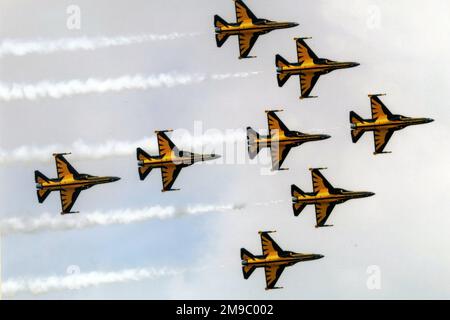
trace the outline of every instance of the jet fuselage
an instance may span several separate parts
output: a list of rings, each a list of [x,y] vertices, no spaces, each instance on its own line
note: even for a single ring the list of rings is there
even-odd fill
[[[375,119],[369,119],[359,123],[352,124],[352,129],[361,129],[367,131],[371,131],[381,129],[399,130],[412,125],[416,125],[429,123],[435,120],[428,118],[412,118],[396,115],[390,119],[386,117],[382,117]]]
[[[299,202],[307,204],[333,203],[342,203],[349,200],[353,199],[369,197],[375,194],[371,192],[360,191],[362,192],[357,192],[349,191],[341,189],[336,189],[335,191],[331,192],[306,193],[302,196],[297,198],[293,198],[293,202]]]
[[[46,182],[38,183],[36,186],[37,189],[42,190],[59,190],[71,188],[80,188],[87,189],[95,185],[99,184],[103,184],[113,182],[120,180],[120,178],[116,177],[112,177],[104,176],[106,177],[97,176],[93,176],[85,174],[80,174],[80,176],[76,178],[72,176],[65,177],[61,179],[50,179]]]
[[[282,132],[269,136],[262,136],[256,139],[253,143],[257,144],[261,147],[269,147],[273,144],[286,145],[299,145],[307,142],[324,140],[330,138],[330,135],[318,134],[303,134],[295,132],[291,132],[288,134]]]
[[[224,26],[215,28],[216,33],[226,33],[232,35],[237,35],[241,33],[250,32],[256,32],[267,33],[274,30],[278,29],[282,29],[294,27],[299,25],[297,23],[289,22],[277,22],[266,20],[262,20],[258,22],[252,22],[251,20],[245,21],[241,23],[230,23]]]
[[[162,167],[169,164],[175,165],[179,165],[185,167],[189,166],[197,162],[201,162],[205,161],[214,160],[220,158],[220,156],[213,154],[207,154],[207,155],[191,153],[190,152],[180,151],[178,155],[174,154],[166,156],[161,156],[151,157],[151,158],[138,161],[138,165],[143,166],[149,166],[157,168]]]
[[[275,252],[266,256],[256,256],[247,260],[242,260],[242,265],[253,265],[256,267],[263,267],[271,265],[281,265],[290,266],[295,264],[299,262],[315,260],[323,258],[325,256],[318,254],[307,254],[297,253],[286,251],[280,254]]]
[[[298,75],[304,72],[310,71],[311,72],[321,72],[325,74],[335,70],[355,67],[360,65],[358,63],[352,62],[337,62],[325,59],[321,59],[317,62],[307,61],[301,64],[297,63],[291,63],[288,65],[281,67],[277,67],[277,73],[281,74],[283,73],[293,75]]]

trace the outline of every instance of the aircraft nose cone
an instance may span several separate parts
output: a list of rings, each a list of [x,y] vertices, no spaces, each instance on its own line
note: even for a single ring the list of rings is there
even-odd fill
[[[324,258],[324,255],[318,254],[317,253],[316,258],[319,259]]]
[[[293,22],[289,24],[293,27],[299,26],[299,23],[298,23]]]
[[[111,177],[110,181],[111,179],[111,182],[113,182],[117,181],[121,179],[120,177]]]
[[[352,66],[350,67],[355,67],[360,66],[360,63],[353,62],[349,64]]]
[[[321,139],[324,140],[331,138],[331,136],[329,135],[321,135]]]
[[[428,118],[426,121],[426,123],[429,123],[434,122],[434,119]]]
[[[369,197],[373,196],[376,194],[372,192],[366,192],[368,198]]]

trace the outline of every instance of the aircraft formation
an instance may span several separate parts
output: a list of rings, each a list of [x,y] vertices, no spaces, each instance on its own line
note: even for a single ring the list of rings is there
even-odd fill
[[[150,155],[138,146],[136,151],[139,179],[144,181],[153,169],[161,169],[162,192],[180,190],[172,188],[181,170],[196,163],[218,159],[221,155],[211,154],[198,154],[187,151],[179,150],[166,134],[172,130],[156,131],[159,155]],[[78,173],[65,157],[66,153],[54,153],[57,171],[57,178],[50,179],[40,172],[35,170],[36,191],[39,203],[43,203],[52,191],[60,191],[61,215],[76,213],[72,209],[81,191],[96,185],[119,181],[118,177],[102,177]],[[303,192],[296,184],[291,185],[292,212],[296,218],[309,205],[315,205],[316,228],[330,227],[327,222],[336,205],[354,199],[370,197],[375,193],[367,191],[350,191],[340,188],[333,187],[321,172],[324,168],[310,168],[312,179],[312,192]],[[277,83],[281,88],[291,76],[299,76],[301,93],[300,98],[315,98],[311,93],[320,77],[335,70],[357,67],[357,62],[338,62],[318,57],[305,41],[310,38],[301,37],[295,38],[297,50],[297,63],[290,63],[278,54],[275,57]],[[318,142],[332,137],[325,134],[310,134],[289,130],[277,115],[281,110],[267,110],[268,135],[264,136],[247,126],[248,155],[253,160],[263,148],[270,148],[273,171],[286,170],[282,166],[291,149],[308,142]],[[230,36],[238,36],[239,59],[254,58],[250,53],[259,36],[266,34],[274,30],[296,27],[299,23],[291,22],[277,22],[259,18],[240,0],[234,0],[236,16],[236,22],[228,23],[218,15],[214,16],[215,35],[217,46],[221,48]],[[353,143],[357,142],[365,132],[372,131],[374,136],[375,154],[387,153],[384,149],[395,131],[414,125],[429,123],[434,120],[427,118],[413,118],[392,114],[380,99],[381,94],[369,95],[372,115],[372,119],[364,119],[351,110],[350,115],[350,130]],[[305,254],[282,250],[269,234],[275,231],[260,231],[262,255],[254,255],[245,249],[241,248],[241,260],[243,275],[246,280],[258,268],[265,268],[266,290],[277,289],[276,284],[285,268],[300,262],[316,260],[323,258],[322,254]]]

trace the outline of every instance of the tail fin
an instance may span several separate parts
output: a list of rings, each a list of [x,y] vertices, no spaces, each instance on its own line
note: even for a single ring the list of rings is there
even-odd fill
[[[40,172],[36,170],[35,173],[35,181],[37,185],[38,190],[37,191],[37,195],[39,203],[43,203],[48,196],[51,192],[51,190],[46,189],[42,189],[42,187],[41,185],[45,182],[49,182],[49,180],[45,175]]]
[[[220,30],[223,27],[228,26],[228,23],[218,15],[215,15],[214,18],[214,24],[216,31],[216,37],[217,47],[220,47],[225,43],[229,36],[229,34],[225,33],[221,33]]]
[[[291,64],[281,56],[278,53],[276,56],[275,64],[276,62],[277,72],[277,79],[279,87],[282,87],[286,82],[289,78],[291,74],[287,73],[283,73],[281,72],[284,66],[285,68]]]
[[[244,277],[246,279],[248,279],[251,275],[255,269],[255,266],[253,265],[244,264],[242,268]],[[254,256],[244,248],[241,248],[241,260],[245,263],[250,259],[254,259]]]
[[[303,202],[300,202],[299,199],[305,197],[305,193],[299,188],[295,185],[292,185],[291,188],[291,194],[293,198],[293,205],[294,215],[297,216],[301,213],[306,206],[307,205]]]
[[[137,148],[137,159],[139,162],[139,166],[138,170],[140,178],[140,180],[144,180],[148,175],[152,169],[152,167],[147,165],[148,166],[144,166],[142,162],[146,159],[150,159],[152,158],[150,155],[140,148]]]
[[[254,159],[257,155],[259,153],[260,147],[259,142],[258,144],[257,140],[260,136],[259,133],[250,127],[248,127],[247,130],[248,150],[250,159]]]

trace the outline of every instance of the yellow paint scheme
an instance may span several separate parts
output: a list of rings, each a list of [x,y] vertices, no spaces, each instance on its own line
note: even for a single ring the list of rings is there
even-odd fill
[[[313,189],[313,193],[306,193],[302,191],[294,185],[292,185],[292,196],[294,213],[297,217],[306,205],[315,205],[316,217],[316,227],[325,227],[325,224],[331,213],[335,205],[348,201],[348,200],[373,196],[375,193],[362,191],[360,192],[349,191],[342,189],[333,187],[320,172],[320,169],[311,169],[312,175]]]
[[[79,174],[64,157],[63,154],[54,154],[58,178],[54,179],[48,179],[38,171],[35,172],[35,177],[38,199],[40,203],[44,202],[49,193],[53,191],[60,191],[60,195],[62,210],[61,214],[71,213],[70,211],[81,191],[89,188],[95,185],[113,182],[118,180],[121,178],[113,177],[92,176],[85,174]]]
[[[293,265],[299,262],[314,260],[322,258],[324,257],[322,255],[297,253],[289,251],[283,251],[274,240],[270,237],[269,232],[260,232],[262,248],[262,256],[254,256],[244,249],[241,249],[241,255],[244,277],[246,280],[256,268],[264,268],[265,272],[266,286],[266,290],[273,289],[277,289],[275,286],[285,268]]]
[[[140,179],[143,181],[150,171],[155,168],[160,168],[161,172],[163,188],[162,191],[173,191],[178,189],[171,189],[182,168],[189,166],[197,162],[212,160],[219,158],[220,156],[213,154],[205,155],[192,153],[185,151],[180,151],[175,145],[167,136],[164,131],[156,131],[159,150],[159,156],[151,156],[144,152],[142,149],[138,148],[137,153],[137,157],[139,168]]]
[[[353,112],[350,115],[350,119],[352,126],[352,139],[355,144],[365,132],[373,131],[374,133],[375,154],[386,153],[384,149],[395,131],[403,129],[409,126],[429,123],[433,121],[433,119],[425,118],[414,118],[397,115],[392,114],[380,99],[378,95],[369,95],[370,99],[372,118],[370,119],[363,119]]]
[[[351,68],[359,65],[358,63],[352,62],[338,62],[317,57],[304,40],[307,38],[296,38],[297,52],[298,63],[289,63],[282,58],[281,56],[277,55],[276,63],[277,71],[277,76],[280,87],[283,86],[289,77],[295,75],[299,75],[300,79],[301,94],[301,98],[309,98],[310,94],[319,78],[323,75],[339,69]]]
[[[217,45],[220,47],[226,40],[228,36],[237,35],[239,39],[240,58],[247,58],[250,51],[260,35],[262,35],[277,29],[281,29],[293,27],[298,25],[297,23],[287,22],[277,22],[264,19],[258,19],[244,3],[240,0],[235,0],[236,23],[228,23],[216,15],[215,29],[217,41]]]
[[[258,135],[248,140],[249,146],[249,150],[259,150],[266,147],[271,148],[272,166],[272,170],[280,170],[281,166],[288,154],[291,148],[295,147],[307,142],[318,141],[329,138],[331,136],[320,134],[307,134],[289,130],[276,114],[276,112],[283,110],[272,110],[270,111],[266,111],[267,115],[268,127],[270,135],[268,136],[260,136]],[[254,158],[252,154],[250,158]]]

